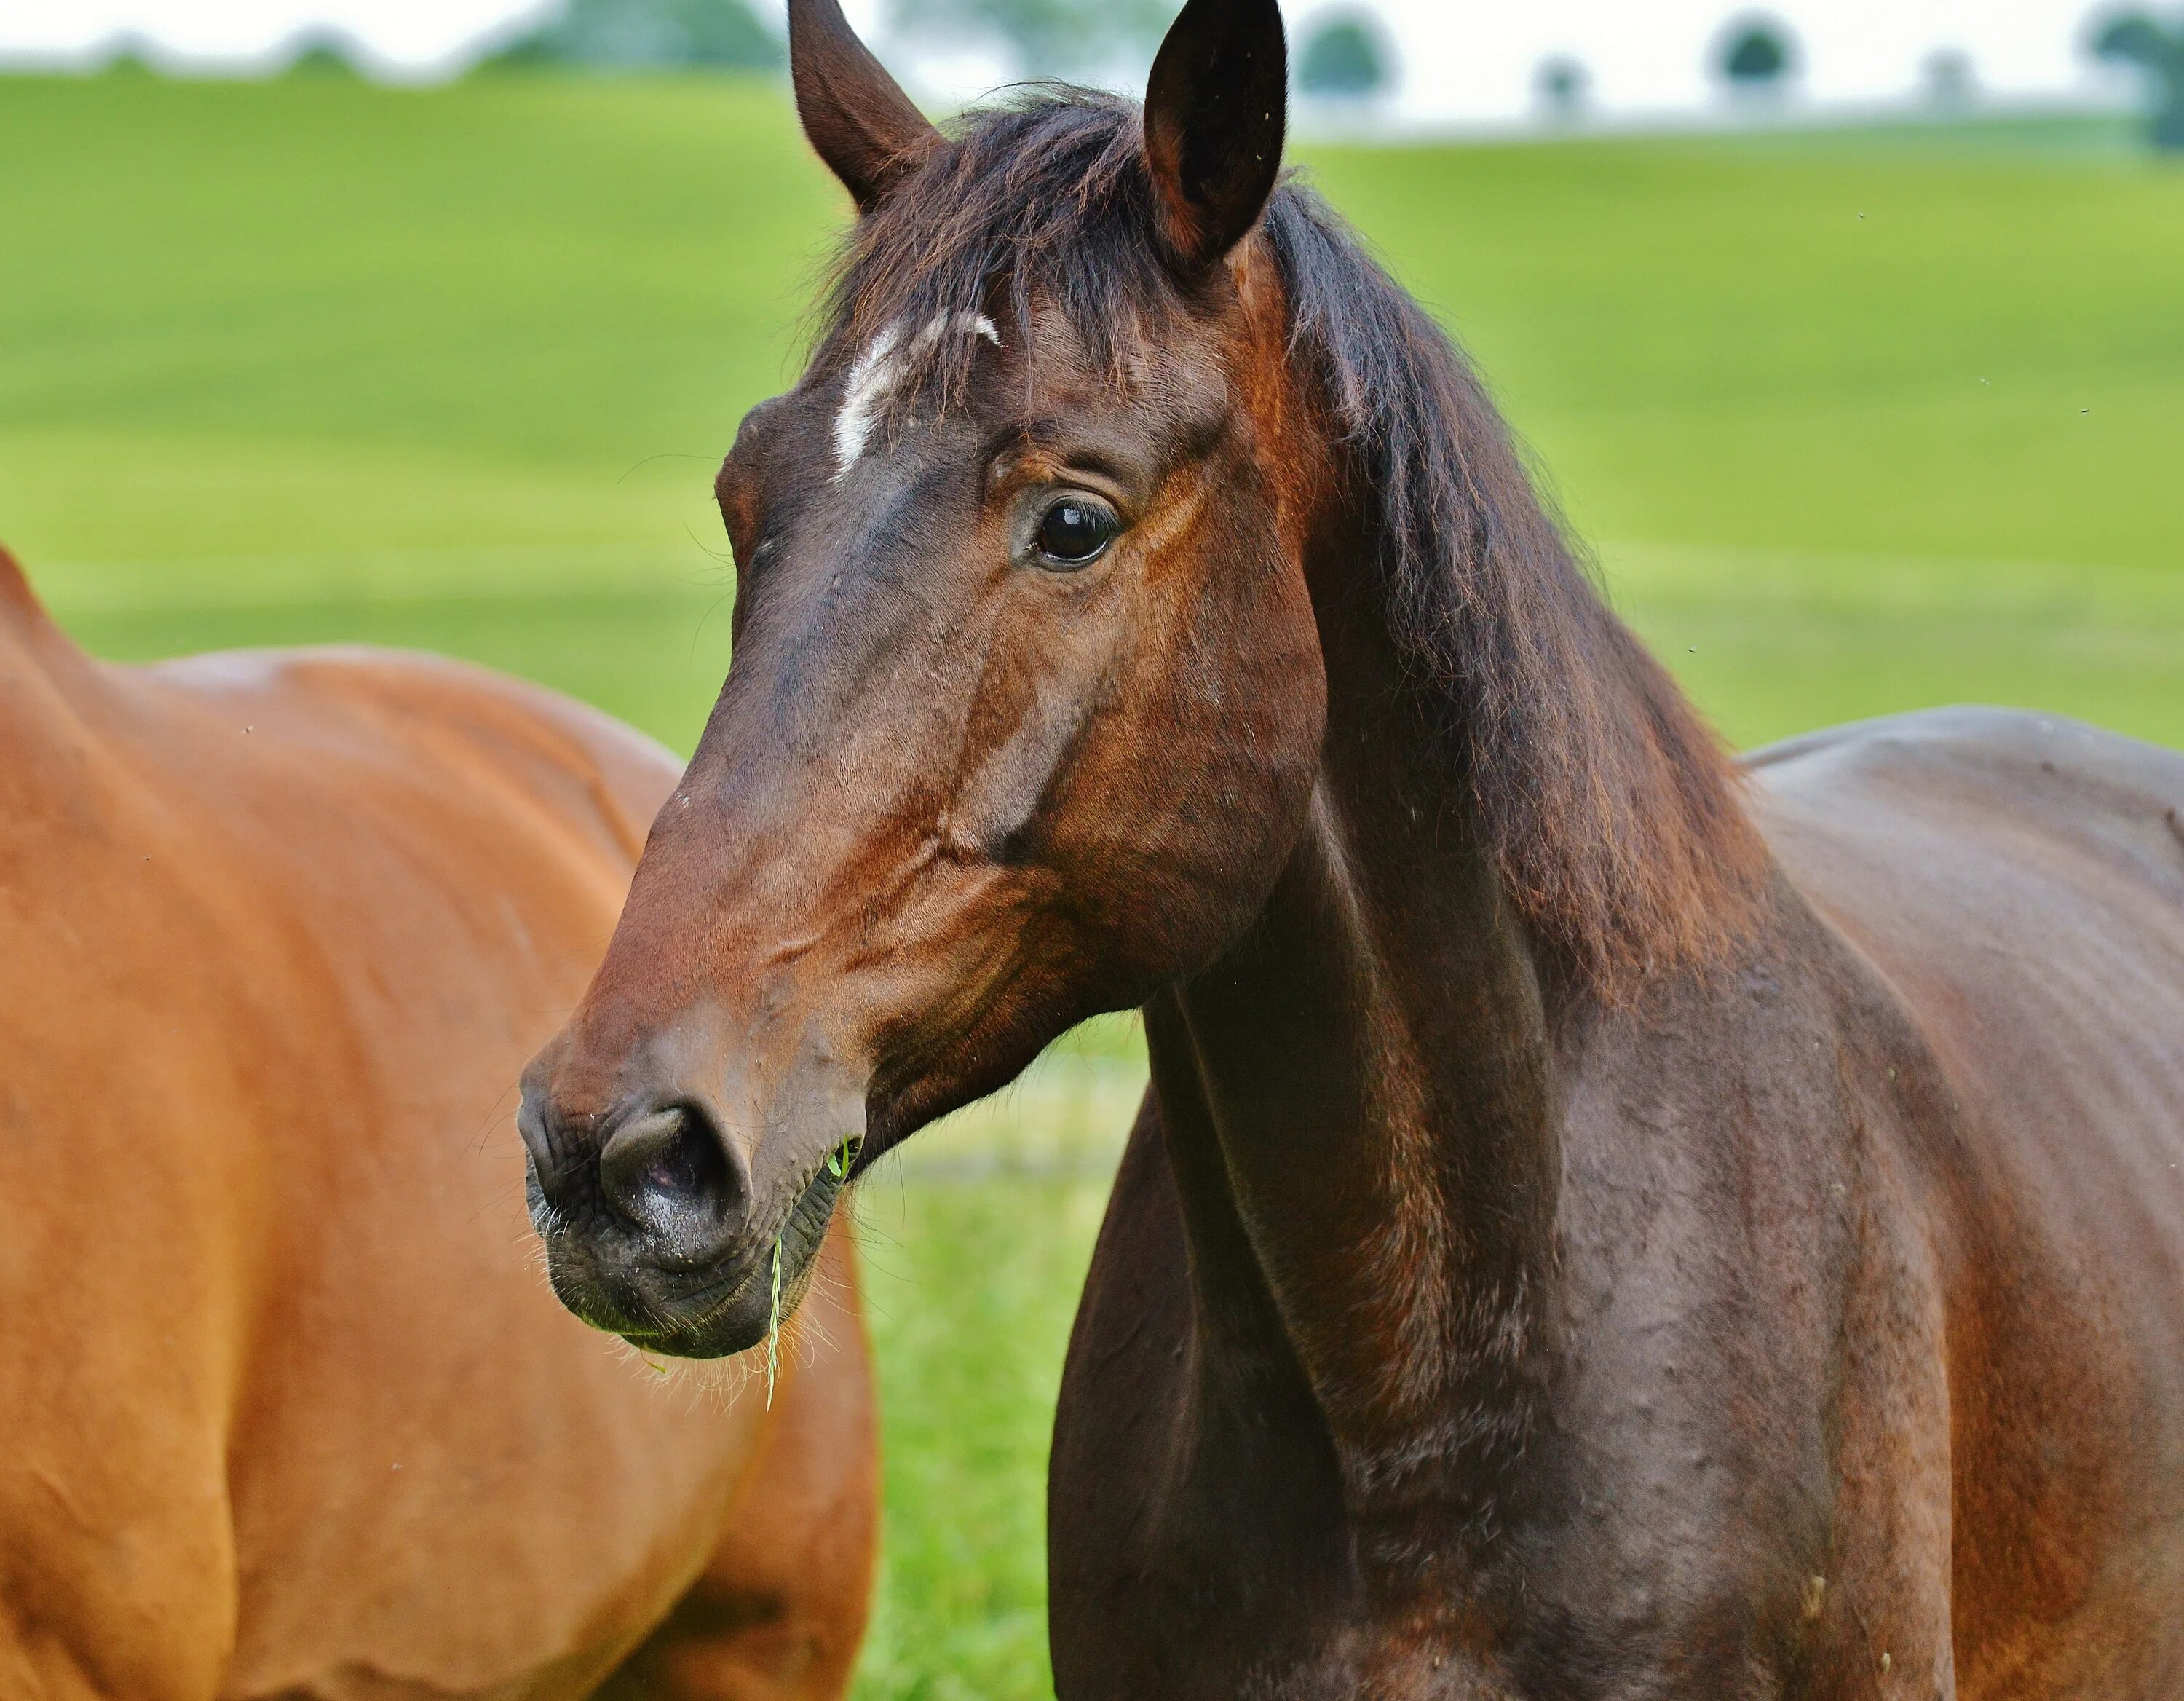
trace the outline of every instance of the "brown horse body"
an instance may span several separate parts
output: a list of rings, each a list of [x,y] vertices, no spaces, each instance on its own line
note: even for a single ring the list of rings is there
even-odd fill
[[[733,1352],[764,1330],[770,1269],[795,1283],[836,1196],[827,1156],[854,1146],[859,1168],[1097,1009],[1144,1007],[1154,1075],[1079,1313],[1057,1420],[1050,1520],[1055,1675],[1063,1701],[1473,1701],[1500,1697],[2169,1698],[2184,1678],[2184,757],[2041,717],[1956,711],[1829,733],[1736,768],[1585,579],[1479,387],[1429,320],[1305,192],[1278,184],[1285,51],[1273,0],[1190,0],[1156,62],[1145,109],[1052,92],[937,134],[849,33],[833,0],[792,0],[792,57],[806,131],[860,204],[830,330],[799,388],[749,415],[718,483],[740,571],[734,663],[692,767],[656,824],[599,978],[527,1078],[522,1128],[556,1286],[587,1317],[673,1352]]]
[[[1359,795],[1387,782],[1385,753],[1328,780],[1327,837],[1299,858],[1256,927],[1219,965],[1148,1011],[1155,1081],[1117,1185],[1072,1344],[1054,1457],[1051,1517],[1056,1681],[1063,1696],[1821,1695],[2170,1697],[2184,1677],[2184,849],[2164,817],[2184,800],[2184,759],[2061,721],[1956,711],[1847,729],[1758,757],[1759,811],[1784,873],[1733,966],[1650,989],[1624,1009],[1521,998],[1451,1000],[1497,950],[1521,965],[1523,945],[1480,881],[1432,886],[1424,871],[1478,860]],[[1343,1207],[1396,1224],[1419,1190],[1397,1187],[1407,1105],[1457,1107],[1438,1132],[1464,1160],[1401,1251],[1318,1230]],[[1424,1386],[1372,1385],[1406,1325],[1451,1302],[1437,1342],[1401,1360]],[[1351,990],[1369,978],[1395,1001],[1368,1020]]]
[[[779,1399],[697,1394],[632,1364],[555,1307],[526,1247],[520,1175],[504,1133],[510,1072],[572,1001],[603,945],[643,828],[673,777],[662,753],[574,704],[455,665],[358,651],[214,656],[136,670],[92,662],[47,623],[3,554],[0,555],[0,1294],[8,1364],[0,1397],[0,1696],[198,1701],[217,1697],[579,1697],[619,1671],[645,1694],[742,1700],[838,1694],[862,1626],[874,1514],[869,1380],[846,1249],[836,1246],[816,1352],[787,1355]]]

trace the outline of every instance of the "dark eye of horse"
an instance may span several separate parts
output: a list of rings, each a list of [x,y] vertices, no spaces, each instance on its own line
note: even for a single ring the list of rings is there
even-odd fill
[[[1085,496],[1065,495],[1047,510],[1036,534],[1035,544],[1045,565],[1061,570],[1077,569],[1089,565],[1103,555],[1121,529],[1120,520],[1106,505]]]

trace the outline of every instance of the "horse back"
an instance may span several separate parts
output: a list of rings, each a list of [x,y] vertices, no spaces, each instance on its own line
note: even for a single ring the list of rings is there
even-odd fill
[[[2092,1258],[2135,1265],[2174,1263],[2184,1242],[2184,756],[2053,716],[1958,708],[1842,728],[1759,753],[1752,761],[1758,805],[1774,850],[1800,892],[1880,977],[1938,1059],[1975,1146],[1958,1156],[2035,1195],[2059,1235],[2084,1242]]]

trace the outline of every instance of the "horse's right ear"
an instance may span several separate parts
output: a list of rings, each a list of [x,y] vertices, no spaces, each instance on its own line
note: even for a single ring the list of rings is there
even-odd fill
[[[1279,178],[1285,130],[1287,89],[1286,43],[1278,0],[1189,0],[1168,32],[1152,69],[1145,103],[1145,144],[1164,237],[1176,263],[1185,273],[1202,271],[1221,259],[1249,231],[1264,209]]]
[[[812,147],[854,198],[861,212],[869,212],[898,179],[920,164],[941,136],[851,30],[837,0],[789,0],[788,38],[793,82],[801,124]]]

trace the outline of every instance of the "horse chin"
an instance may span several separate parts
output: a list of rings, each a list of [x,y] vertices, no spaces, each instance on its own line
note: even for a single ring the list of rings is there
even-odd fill
[[[770,1270],[749,1276],[710,1308],[686,1319],[677,1319],[656,1302],[649,1308],[654,1322],[645,1327],[621,1327],[611,1330],[647,1354],[693,1360],[710,1360],[728,1357],[760,1347],[775,1327]],[[785,1291],[782,1302],[783,1321],[790,1309],[789,1297]]]

